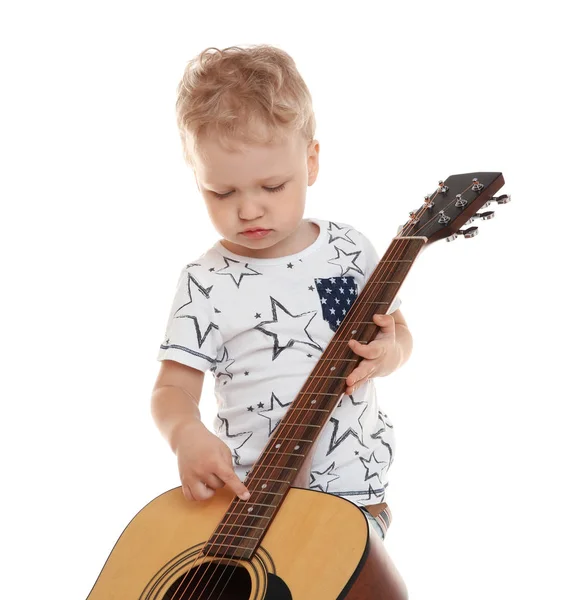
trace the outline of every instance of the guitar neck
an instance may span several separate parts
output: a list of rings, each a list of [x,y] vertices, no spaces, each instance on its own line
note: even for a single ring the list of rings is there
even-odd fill
[[[338,328],[285,415],[276,428],[245,482],[248,488],[258,490],[254,502],[245,502],[251,518],[260,517],[261,527],[256,526],[251,535],[257,538],[258,544],[276,513],[287,491],[291,486],[308,453],[344,392],[346,379],[363,358],[351,351],[347,341],[353,338],[362,343],[367,343],[374,339],[379,328],[373,321],[373,314],[386,314],[414,262],[426,243],[427,237],[395,237]],[[218,527],[219,532],[225,525],[230,525],[233,515],[241,515],[241,500],[235,498],[233,504]],[[257,545],[250,547],[250,536],[242,550],[242,559],[254,550]],[[217,549],[212,542],[207,550],[213,553]]]

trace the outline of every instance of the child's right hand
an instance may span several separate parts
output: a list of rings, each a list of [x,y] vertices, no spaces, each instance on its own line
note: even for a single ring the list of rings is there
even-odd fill
[[[183,493],[188,500],[203,500],[211,498],[217,489],[227,485],[243,500],[248,500],[249,492],[233,470],[231,452],[228,446],[212,433],[200,422],[195,422],[183,428],[179,435],[179,440],[176,447],[176,452]]]

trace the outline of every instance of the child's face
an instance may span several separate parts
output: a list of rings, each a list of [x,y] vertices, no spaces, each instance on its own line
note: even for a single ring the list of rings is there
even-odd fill
[[[239,143],[236,151],[225,150],[215,139],[209,138],[201,141],[202,153],[196,153],[194,160],[194,172],[199,190],[203,196],[213,225],[225,240],[224,245],[237,254],[259,257],[282,256],[293,252],[293,245],[304,232],[301,227],[305,205],[307,187],[315,182],[318,171],[319,143],[315,140],[309,144],[298,132],[272,145],[250,145]],[[248,237],[242,233],[251,228],[271,230],[263,237]]]

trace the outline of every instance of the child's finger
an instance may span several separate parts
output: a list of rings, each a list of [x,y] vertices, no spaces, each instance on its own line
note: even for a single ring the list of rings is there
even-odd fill
[[[383,349],[382,345],[378,342],[374,340],[368,344],[362,344],[356,340],[349,340],[349,344],[352,350],[357,354],[369,360],[377,359],[382,353]]]
[[[218,474],[219,478],[225,482],[227,486],[233,490],[236,494],[239,497],[243,500],[248,500],[250,496],[250,493],[246,487],[237,476],[234,471],[230,469],[226,469],[219,473]]]
[[[213,496],[215,492],[214,490],[206,486],[204,482],[193,480],[190,484],[186,486],[190,495],[194,500],[199,501],[205,500]],[[185,494],[185,496],[189,499],[189,495]],[[185,487],[183,485],[183,490]]]
[[[211,473],[210,475],[203,479],[203,481],[208,487],[213,489],[215,490],[224,487],[225,483],[219,478],[215,475]]]

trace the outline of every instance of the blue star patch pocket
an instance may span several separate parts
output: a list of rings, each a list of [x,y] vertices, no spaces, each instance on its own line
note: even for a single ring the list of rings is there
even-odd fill
[[[329,325],[332,331],[336,331],[354,302],[358,295],[358,290],[355,278],[351,276],[345,277],[321,278],[315,279],[317,292],[321,303],[323,318]]]

